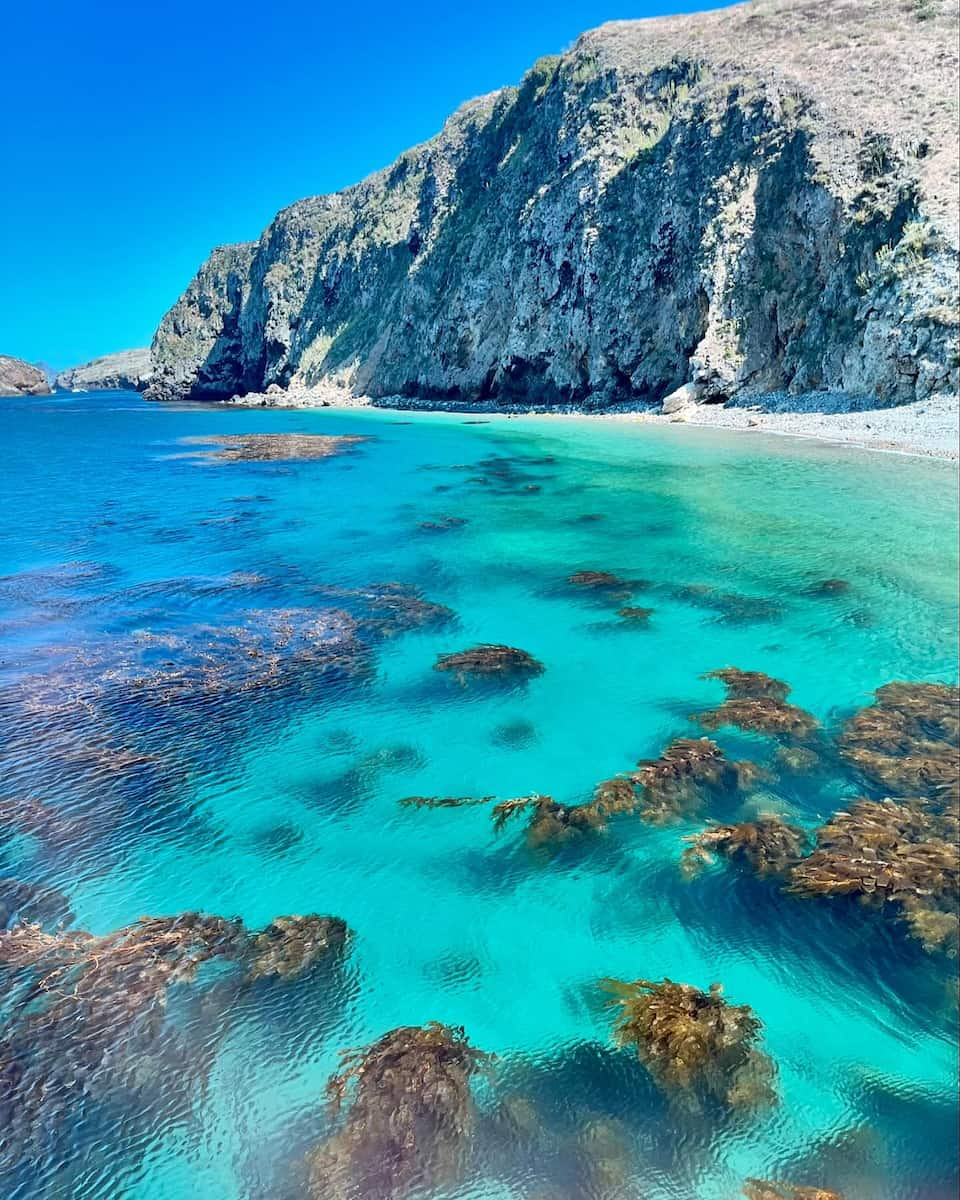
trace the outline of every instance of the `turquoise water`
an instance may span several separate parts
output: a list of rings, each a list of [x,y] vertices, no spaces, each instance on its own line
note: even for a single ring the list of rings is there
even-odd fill
[[[889,679],[957,681],[957,485],[949,465],[796,441],[606,422],[523,419],[479,423],[460,416],[238,411],[153,407],[124,394],[3,402],[1,613],[4,757],[0,799],[34,797],[78,818],[62,838],[4,837],[2,875],[54,886],[69,897],[77,927],[100,935],[143,916],[202,909],[262,927],[278,914],[316,912],[340,915],[354,932],[343,973],[314,994],[298,982],[287,999],[189,1019],[197,1050],[182,1104],[165,1106],[163,1085],[121,1110],[91,1111],[46,1155],[12,1167],[5,1195],[215,1200],[296,1195],[299,1162],[327,1128],[323,1089],[344,1048],[365,1045],[395,1026],[434,1020],[464,1026],[473,1044],[496,1055],[506,1091],[535,1098],[546,1135],[534,1148],[492,1142],[455,1195],[483,1198],[582,1196],[731,1200],[748,1175],[830,1185],[852,1200],[946,1200],[957,1189],[954,1098],[957,1062],[951,968],[866,911],[796,899],[721,866],[687,882],[677,870],[683,839],[703,821],[660,827],[622,817],[598,843],[545,859],[527,851],[519,827],[495,837],[485,808],[403,809],[400,797],[548,794],[566,804],[589,798],[595,784],[699,730],[690,716],[718,704],[723,690],[702,673],[732,663],[789,681],[793,700],[832,728]],[[616,1049],[598,978],[722,981],[727,996],[756,1010],[778,1070],[779,1106],[751,1117],[670,1111],[628,1051]],[[455,624],[369,633],[363,671],[305,685],[213,691],[200,702],[145,706],[129,686],[131,654],[160,665],[223,628],[266,628],[275,613],[337,606],[364,621],[371,585],[401,581],[455,612]],[[181,438],[251,432],[359,433],[372,439],[337,457],[309,462],[215,462]],[[518,688],[467,687],[431,670],[437,655],[479,642],[504,642],[535,654],[545,672]],[[747,804],[814,826],[858,793],[850,780],[773,782]],[[581,568],[645,581],[632,602],[654,609],[648,626],[624,626],[609,603],[564,583]],[[770,755],[764,740],[724,731],[716,739],[738,757]],[[93,750],[119,741],[151,757],[125,771]],[[811,584],[841,576],[851,587],[839,597],[812,597]],[[419,527],[452,515],[465,521],[441,531]],[[768,600],[752,608],[719,596]],[[601,1143],[606,1169],[589,1167]]]

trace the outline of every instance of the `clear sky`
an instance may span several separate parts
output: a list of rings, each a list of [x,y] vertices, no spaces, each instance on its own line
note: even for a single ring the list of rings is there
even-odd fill
[[[387,164],[406,147],[429,138],[461,101],[517,80],[537,57],[563,50],[584,30],[608,20],[720,6],[721,0],[485,0],[469,4],[431,0],[326,4],[292,0],[11,0],[3,14],[4,61],[0,81],[0,352],[65,367],[109,351],[148,344],[157,323],[214,245],[255,238],[279,208],[305,195],[336,190]]]

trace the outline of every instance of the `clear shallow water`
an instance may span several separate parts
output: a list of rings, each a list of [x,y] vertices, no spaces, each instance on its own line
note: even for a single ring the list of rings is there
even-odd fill
[[[102,709],[80,722],[6,703],[2,798],[34,796],[81,818],[59,842],[5,836],[1,874],[57,887],[70,898],[76,926],[102,935],[143,915],[195,910],[240,917],[255,929],[282,913],[341,915],[354,933],[342,976],[213,1016],[189,1013],[197,1074],[180,1089],[158,1082],[135,1105],[88,1115],[43,1162],[11,1174],[8,1195],[217,1200],[297,1194],[297,1164],[327,1128],[322,1093],[342,1049],[368,1043],[393,1026],[435,1020],[464,1026],[473,1044],[498,1056],[509,1094],[534,1096],[554,1150],[498,1147],[457,1197],[578,1196],[729,1200],[747,1175],[825,1184],[856,1200],[936,1200],[956,1194],[952,972],[892,927],[855,910],[790,898],[721,866],[688,883],[677,869],[683,839],[703,822],[657,828],[623,817],[597,845],[541,860],[526,851],[520,829],[494,837],[486,809],[401,809],[401,796],[547,793],[565,804],[588,798],[595,784],[699,730],[689,716],[719,703],[723,689],[700,675],[729,663],[790,682],[794,700],[832,728],[889,679],[957,681],[957,480],[948,465],[786,441],[582,421],[477,423],[458,416],[174,410],[115,395],[3,403],[1,611],[4,683],[22,695],[76,652],[117,672],[131,637],[265,626],[271,612],[336,605],[364,618],[355,590],[399,580],[456,612],[457,625],[372,636],[364,674],[311,685],[211,693],[201,704],[172,703],[162,716],[122,688],[105,702],[108,743],[145,747],[152,760],[123,769],[88,749]],[[703,987],[715,980],[757,1012],[779,1073],[780,1104],[770,1112],[733,1118],[670,1111],[627,1051],[616,1051],[597,979],[666,976]],[[211,463],[186,454],[180,438],[216,433],[292,432],[370,435],[354,454],[304,463]],[[484,641],[524,647],[547,668],[522,689],[465,688],[431,670],[437,654]],[[857,794],[852,782],[772,783],[753,805],[813,826]],[[612,608],[563,584],[579,568],[647,581],[632,602],[655,610],[647,628],[624,628]],[[726,730],[716,738],[732,754],[763,759],[770,745]],[[835,599],[810,597],[811,584],[840,576],[852,586]],[[419,527],[451,514],[468,522],[443,532]],[[182,641],[155,650],[156,664],[181,653]],[[758,611],[716,595],[768,600]],[[703,815],[733,819],[737,806]]]

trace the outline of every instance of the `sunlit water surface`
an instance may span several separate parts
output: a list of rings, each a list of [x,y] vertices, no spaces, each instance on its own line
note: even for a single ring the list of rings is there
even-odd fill
[[[537,790],[569,804],[590,796],[593,785],[699,729],[690,719],[723,695],[702,673],[732,663],[790,682],[793,699],[832,729],[889,679],[957,682],[955,472],[943,464],[774,439],[586,421],[474,421],[458,416],[159,408],[120,394],[2,402],[2,685],[17,696],[76,652],[109,662],[133,636],[253,628],[271,611],[335,606],[359,614],[356,588],[401,581],[456,612],[456,623],[373,637],[366,671],[323,684],[219,693],[160,720],[128,691],[105,706],[132,746],[144,738],[153,760],[130,768],[70,749],[71,723],[5,704],[2,798],[40,798],[80,817],[67,843],[4,835],[0,875],[52,885],[70,897],[75,926],[101,934],[146,915],[202,909],[262,927],[279,913],[339,914],[354,932],[342,972],[215,1016],[191,1011],[196,1068],[167,1106],[162,1076],[133,1103],[93,1106],[43,1156],[10,1171],[4,1195],[209,1200],[297,1196],[303,1155],[328,1129],[323,1090],[342,1049],[367,1044],[392,1027],[434,1020],[464,1026],[473,1044],[496,1055],[507,1092],[532,1097],[549,1137],[483,1155],[451,1196],[733,1200],[748,1175],[830,1185],[852,1200],[944,1200],[957,1194],[952,971],[893,926],[860,910],[787,897],[722,865],[686,882],[677,869],[684,838],[703,822],[657,828],[623,817],[592,847],[542,859],[526,851],[520,826],[495,837],[485,808],[403,809],[404,795],[517,796]],[[723,983],[726,996],[754,1007],[779,1072],[780,1105],[751,1116],[675,1112],[611,1035],[612,1015],[595,983],[604,976]],[[310,462],[207,462],[181,437],[279,431],[368,435],[352,453]],[[438,653],[496,641],[527,649],[546,669],[522,688],[466,687],[432,669]],[[851,781],[771,783],[752,805],[812,826],[857,794]],[[611,606],[563,582],[577,569],[603,569],[646,584],[632,602],[655,610],[647,627],[626,625]],[[727,751],[763,760],[771,746],[729,731],[716,736]],[[701,599],[719,593],[775,602],[740,614]],[[851,585],[842,596],[811,596],[811,584],[839,576]],[[483,1085],[479,1103],[494,1106],[496,1089]]]

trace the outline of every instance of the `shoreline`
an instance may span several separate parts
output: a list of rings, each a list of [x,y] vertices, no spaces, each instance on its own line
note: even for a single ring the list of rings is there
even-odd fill
[[[960,455],[960,399],[946,395],[901,406],[871,409],[855,407],[850,398],[828,394],[790,397],[781,394],[754,398],[753,403],[694,404],[668,415],[653,407],[619,406],[591,412],[572,406],[506,409],[492,404],[449,404],[410,401],[398,396],[380,400],[353,395],[341,388],[280,392],[254,393],[215,403],[217,407],[310,411],[367,409],[386,413],[470,415],[492,420],[532,419],[625,422],[637,425],[688,425],[700,428],[801,438],[869,451],[957,462]]]

